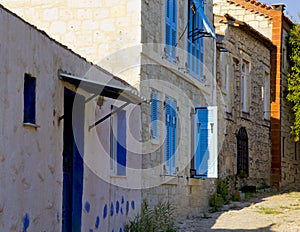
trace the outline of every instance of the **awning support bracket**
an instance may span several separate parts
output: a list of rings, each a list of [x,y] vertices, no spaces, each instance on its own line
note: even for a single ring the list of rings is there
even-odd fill
[[[99,124],[106,120],[106,119],[110,117],[114,114],[117,113],[131,103],[127,102],[115,110],[105,116],[97,121],[93,124],[89,126],[89,131],[93,128],[97,126]]]
[[[86,103],[90,101],[94,98],[100,94],[96,93],[86,99],[85,102]]]

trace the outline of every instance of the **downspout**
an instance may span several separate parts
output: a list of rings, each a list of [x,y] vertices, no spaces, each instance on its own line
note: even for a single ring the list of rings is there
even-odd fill
[[[214,48],[213,53],[214,51],[213,56],[213,89],[212,104],[213,106],[217,106],[217,95],[216,91],[217,93],[216,82],[217,84],[216,79],[217,78],[216,71],[216,38],[213,37]]]

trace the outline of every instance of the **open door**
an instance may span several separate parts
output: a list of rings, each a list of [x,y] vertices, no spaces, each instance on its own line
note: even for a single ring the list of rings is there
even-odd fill
[[[63,144],[63,204],[62,227],[62,232],[77,232],[81,231],[82,198],[83,188],[83,160],[84,128],[84,112],[85,110],[84,97],[76,94],[76,100],[73,108],[73,105],[75,97],[75,93],[65,88],[64,95],[64,121]]]

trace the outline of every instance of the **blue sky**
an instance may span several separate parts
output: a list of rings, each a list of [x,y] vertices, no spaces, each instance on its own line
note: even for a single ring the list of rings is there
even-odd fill
[[[269,5],[271,5],[275,3],[282,3],[286,5],[285,11],[285,15],[286,15],[290,18],[299,23],[300,23],[300,19],[299,19],[298,15],[300,12],[300,1],[298,0],[264,0],[260,0],[258,1],[263,2]]]

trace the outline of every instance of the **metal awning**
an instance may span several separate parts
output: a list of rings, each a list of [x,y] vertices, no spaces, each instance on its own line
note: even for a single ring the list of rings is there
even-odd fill
[[[140,96],[137,90],[132,87],[123,87],[109,84],[100,82],[98,81],[89,80],[83,77],[74,76],[60,71],[58,73],[58,78],[63,81],[67,82],[73,85],[77,88],[80,88],[94,95],[89,99],[91,99],[99,95],[102,96],[106,97],[123,101],[134,104],[141,104],[141,103],[146,101],[146,98]]]
[[[203,2],[199,1],[191,0],[194,12],[194,14],[196,14],[198,13],[200,17],[200,19],[203,25],[203,29],[197,28],[193,28],[193,30],[189,33],[189,37],[192,37],[194,41],[195,40],[196,40],[203,37],[211,37],[215,39],[216,39],[216,35],[215,35],[213,27],[210,24],[204,12],[202,4],[204,4]]]

